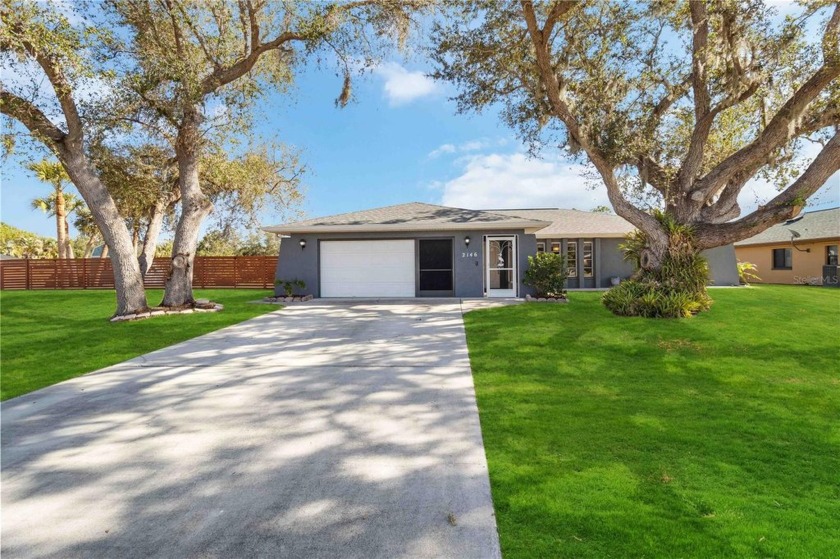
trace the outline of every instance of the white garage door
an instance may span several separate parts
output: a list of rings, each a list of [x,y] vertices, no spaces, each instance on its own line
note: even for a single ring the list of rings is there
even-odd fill
[[[376,241],[321,241],[320,246],[320,269],[321,297],[415,297],[415,257],[413,240],[378,240]]]

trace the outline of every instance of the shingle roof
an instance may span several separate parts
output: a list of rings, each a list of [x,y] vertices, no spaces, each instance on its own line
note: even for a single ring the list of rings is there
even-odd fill
[[[288,234],[292,233],[394,231],[453,230],[478,228],[485,229],[537,229],[547,226],[548,222],[532,218],[487,211],[462,209],[415,202],[330,216],[263,228],[264,231]]]
[[[805,213],[798,217],[773,226],[753,237],[735,243],[735,246],[743,246],[767,244],[790,243],[792,235],[791,230],[795,231],[800,234],[798,242],[810,240],[825,239],[840,239],[840,208],[820,210]]]
[[[524,218],[537,219],[552,223],[536,233],[537,238],[569,238],[582,237],[621,238],[636,229],[633,225],[618,215],[575,210],[547,208],[543,209],[497,210],[490,210],[507,215],[516,215]]]

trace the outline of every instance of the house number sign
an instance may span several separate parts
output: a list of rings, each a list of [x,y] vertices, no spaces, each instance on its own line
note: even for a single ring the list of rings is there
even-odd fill
[[[473,251],[471,252],[462,252],[462,258],[476,258],[478,257],[478,253],[477,251]]]

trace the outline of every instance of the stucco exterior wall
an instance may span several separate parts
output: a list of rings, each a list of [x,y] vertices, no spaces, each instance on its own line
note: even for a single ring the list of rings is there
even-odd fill
[[[830,245],[840,245],[840,239],[812,242],[796,242],[796,249],[789,243],[735,247],[737,259],[742,262],[750,262],[756,265],[757,269],[756,274],[762,279],[753,281],[753,283],[788,284],[804,284],[823,285],[822,268],[826,260],[826,247]],[[791,249],[792,268],[788,270],[780,269],[773,269],[773,249]],[[811,252],[800,252],[809,248]]]
[[[608,288],[612,286],[611,281],[611,277],[618,277],[622,279],[626,279],[630,277],[635,270],[632,262],[624,261],[622,250],[618,247],[623,242],[623,239],[610,238],[600,239],[600,257],[599,257],[601,273],[599,275],[599,287],[604,288]]]
[[[519,297],[534,293],[532,289],[522,284],[528,256],[536,254],[538,240],[534,234],[526,234],[522,231],[489,231],[474,230],[472,231],[445,232],[354,233],[293,235],[282,239],[276,273],[276,278],[283,280],[299,279],[305,282],[306,288],[296,290],[296,294],[311,294],[320,297],[319,272],[319,242],[334,240],[363,240],[449,238],[453,239],[454,267],[454,297],[482,297],[484,293],[485,267],[483,239],[485,235],[518,235]],[[619,246],[624,240],[610,238],[578,239],[578,279],[570,278],[567,288],[589,287],[610,288],[612,276],[627,279],[634,271],[633,264],[624,260]],[[705,255],[709,259],[713,285],[738,285],[735,252],[731,245],[706,251]],[[583,277],[582,249],[584,240],[593,241],[594,251],[594,277],[586,279],[582,287],[579,279]],[[306,248],[301,250],[299,242],[302,238],[306,240]],[[546,244],[549,251],[551,239],[538,239]],[[275,294],[282,294],[282,287],[276,286]],[[562,240],[564,254],[568,239]],[[468,247],[464,240],[469,236],[471,241]]]
[[[703,254],[708,260],[710,273],[711,285],[716,286],[734,286],[739,284],[737,268],[737,262],[735,250],[732,245],[729,245],[704,251]]]
[[[527,257],[536,252],[536,239],[534,235],[527,235],[522,231],[495,231],[489,232],[476,230],[468,231],[369,233],[358,233],[293,235],[282,239],[276,274],[276,278],[283,280],[301,279],[305,282],[307,288],[296,290],[301,294],[311,294],[320,297],[319,273],[319,242],[337,240],[364,240],[450,238],[453,240],[454,271],[454,297],[482,297],[484,293],[484,244],[483,239],[485,235],[518,235],[518,268],[520,297],[533,292],[521,283],[527,264]],[[305,249],[301,249],[299,244],[302,237],[307,243]],[[278,286],[274,290],[277,295],[282,294],[282,288]],[[469,247],[465,242],[465,237],[470,237]]]

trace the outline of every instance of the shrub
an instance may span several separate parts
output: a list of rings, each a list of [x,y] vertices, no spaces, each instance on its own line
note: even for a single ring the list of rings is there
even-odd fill
[[[568,274],[565,258],[558,254],[548,252],[544,252],[528,257],[528,268],[525,274],[523,284],[534,288],[538,297],[557,297],[565,295],[565,284]]]
[[[639,231],[632,232],[621,246],[625,259],[635,262],[637,270],[633,277],[608,291],[603,297],[603,304],[615,314],[623,316],[635,316],[669,318],[689,317],[710,307],[712,302],[705,289],[709,278],[708,262],[693,248],[693,231],[689,226],[681,225],[661,212],[654,212],[655,217],[665,226],[669,239],[669,246],[658,269],[644,269],[640,267],[642,254],[647,245],[646,235]]]
[[[671,289],[658,282],[650,281],[628,280],[606,292],[602,299],[603,304],[614,314],[622,316],[639,316],[651,318],[686,318],[710,307],[711,299],[703,292],[692,292],[687,290]]]
[[[757,266],[755,264],[748,262],[737,261],[737,267],[740,283],[748,286],[750,281],[760,281],[761,278],[756,274],[757,270]]]
[[[278,279],[274,282],[276,286],[282,286],[284,292],[287,297],[292,296],[296,288],[301,289],[305,289],[306,285],[304,281],[296,279],[292,280],[282,280]]]

